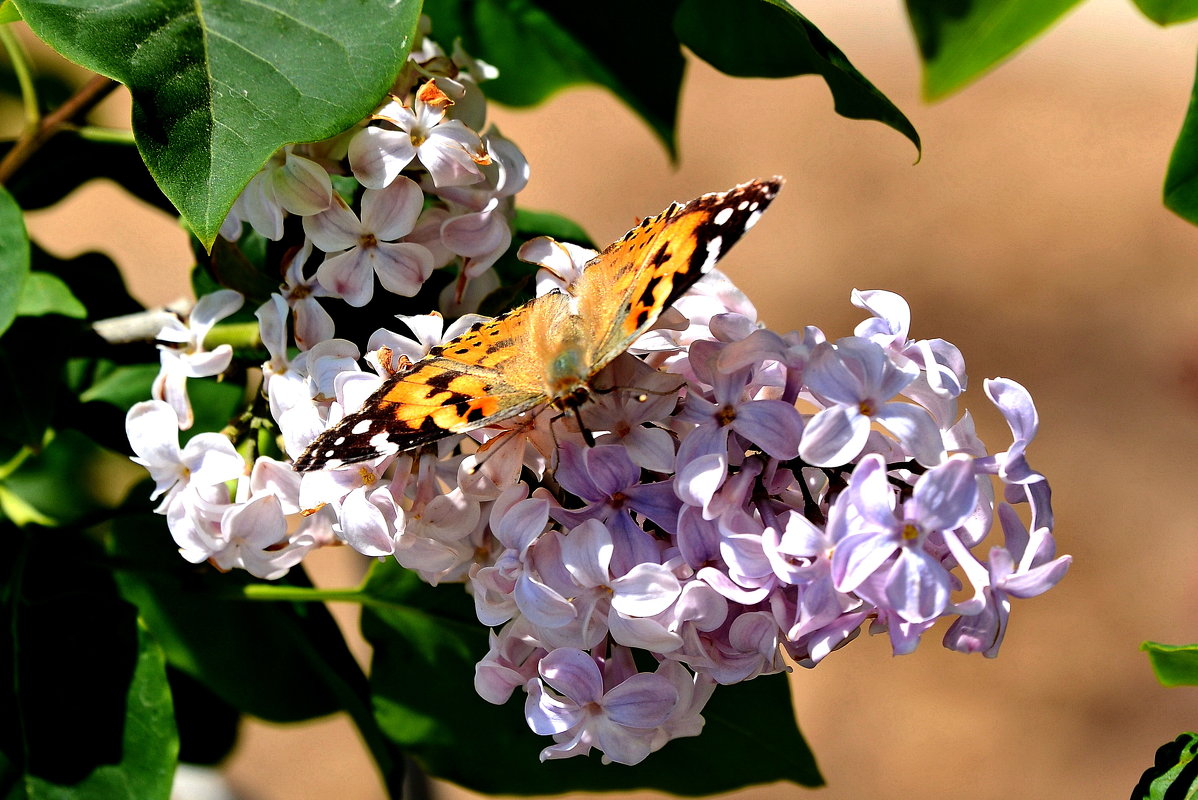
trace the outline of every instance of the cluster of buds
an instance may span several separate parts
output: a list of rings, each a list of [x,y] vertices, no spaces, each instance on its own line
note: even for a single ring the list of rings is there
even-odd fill
[[[429,446],[335,469],[298,473],[291,464],[320,433],[358,407],[388,377],[480,320],[460,310],[511,242],[512,195],[525,183],[528,167],[513,144],[482,127],[481,64],[458,52],[449,58],[426,37],[396,95],[363,127],[330,143],[287,149],[249,185],[225,231],[235,237],[245,222],[266,238],[281,236],[285,214],[300,216],[307,239],[290,260],[283,287],[255,312],[270,359],[262,367],[262,387],[279,455],[247,454],[221,433],[197,433],[180,449],[178,432],[192,424],[186,381],[226,370],[233,353],[202,348],[205,332],[241,305],[241,295],[226,289],[200,299],[189,319],[163,332],[162,370],[153,399],[133,406],[126,421],[131,445],[156,482],[155,497],[184,558],[274,580],[316,548],[340,543],[375,558],[393,558],[431,584],[466,583],[481,624],[491,628],[490,649],[477,665],[475,688],[488,702],[503,703],[521,688],[532,731],[553,738],[542,759],[601,752],[605,760],[634,765],[675,737],[698,735],[713,688],[788,669],[783,654],[810,668],[864,629],[888,634],[895,653],[911,653],[927,629],[947,617],[946,647],[995,656],[1006,629],[1011,598],[1036,596],[1062,579],[1070,558],[1055,556],[1048,482],[1024,458],[1038,425],[1030,394],[1013,380],[989,379],[984,391],[1013,431],[1010,446],[991,454],[957,406],[967,381],[962,354],[945,340],[910,340],[908,304],[890,291],[853,292],[852,302],[869,314],[850,337],[829,340],[817,327],[781,335],[762,326],[751,303],[719,271],[709,274],[597,378],[581,431],[576,418],[533,412]],[[437,313],[400,317],[409,333],[379,329],[364,346],[335,337],[335,311],[415,294],[435,269],[458,267],[440,302],[453,324]],[[535,291],[567,290],[594,251],[536,238],[522,246],[521,257],[541,266]],[[329,175],[344,163],[362,187],[353,206],[332,190]],[[1002,533],[983,558],[974,555],[994,527]],[[306,267],[313,249],[326,255],[311,275]]]

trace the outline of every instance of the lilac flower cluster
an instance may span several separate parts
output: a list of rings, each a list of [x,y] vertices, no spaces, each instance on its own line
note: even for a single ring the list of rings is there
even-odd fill
[[[199,300],[188,322],[167,329],[155,399],[135,405],[126,419],[129,442],[156,482],[155,496],[184,558],[277,579],[318,547],[345,543],[368,557],[392,558],[430,583],[465,582],[481,623],[491,628],[490,649],[476,667],[475,689],[489,702],[504,703],[520,688],[530,729],[552,739],[541,759],[601,752],[605,760],[634,765],[675,737],[698,735],[714,687],[788,669],[783,654],[809,668],[868,628],[888,634],[895,653],[910,653],[933,623],[948,617],[945,647],[996,656],[1005,632],[1012,598],[1037,596],[1061,580],[1070,557],[1056,557],[1048,482],[1024,458],[1039,423],[1029,392],[1008,378],[985,381],[985,393],[1011,427],[1012,443],[1002,452],[988,453],[957,401],[967,386],[963,357],[945,340],[910,340],[908,304],[890,291],[853,292],[852,302],[869,314],[850,337],[830,340],[814,326],[782,336],[760,325],[751,302],[717,271],[702,280],[647,334],[598,376],[592,401],[580,411],[596,442],[589,447],[576,419],[536,411],[428,447],[336,469],[298,474],[290,463],[322,432],[355,409],[391,374],[463,331],[479,318],[466,313],[447,326],[439,313],[400,317],[412,335],[380,329],[364,348],[338,337],[328,303],[369,304],[377,283],[390,294],[413,295],[434,268],[453,263],[461,277],[442,307],[455,313],[510,240],[511,197],[527,177],[520,151],[493,131],[482,135],[475,74],[486,67],[456,52],[451,59],[425,38],[408,86],[345,144],[350,169],[365,188],[357,212],[327,186],[336,142],[287,150],[251,184],[231,215],[267,237],[280,233],[284,213],[301,215],[308,242],[287,268],[284,286],[255,312],[270,359],[260,369],[281,459],[240,447],[220,433],[198,433],[180,449],[178,431],[191,425],[186,380],[223,372],[233,354],[202,347],[207,331],[242,303],[238,293],[222,290]],[[542,238],[525,244],[520,256],[541,266],[536,292],[566,289],[594,252]],[[976,556],[997,515],[1003,539]],[[312,246],[327,253],[313,276],[303,270]],[[643,672],[633,654],[639,649],[657,667]]]

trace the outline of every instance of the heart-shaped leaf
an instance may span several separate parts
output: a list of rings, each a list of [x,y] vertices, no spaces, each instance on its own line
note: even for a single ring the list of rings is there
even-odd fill
[[[353,3],[329,3],[304,0],[74,0],[17,0],[16,4],[32,30],[65,57],[128,86],[133,98],[133,128],[141,154],[153,177],[206,246],[210,246],[238,193],[281,145],[329,138],[359,121],[377,105],[396,78],[412,43],[421,8],[420,0],[363,0]]]

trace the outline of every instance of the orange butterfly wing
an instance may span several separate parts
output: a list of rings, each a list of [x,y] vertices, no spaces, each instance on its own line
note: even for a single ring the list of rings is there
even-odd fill
[[[703,195],[681,206],[674,204],[655,217],[647,218],[589,262],[572,289],[579,300],[579,313],[591,330],[594,343],[593,364],[595,373],[620,354],[656,322],[662,313],[714,266],[716,262],[753,225],[781,188],[781,178],[744,183],[726,192]]]
[[[535,381],[534,354],[529,351],[526,328],[529,306],[544,299],[540,298],[489,321],[478,323],[462,335],[436,348],[406,371],[392,376],[366,400],[362,409],[343,418],[337,425],[321,434],[294,463],[298,471],[335,467],[406,450],[453,434],[467,432],[528,410],[546,399],[543,388]]]
[[[550,292],[437,347],[407,371],[391,377],[356,411],[316,438],[294,464],[298,471],[330,468],[399,452],[448,436],[481,428],[533,408],[552,399],[546,380],[550,362],[560,350],[563,333],[580,325],[588,350],[581,378],[589,379],[631,345],[749,229],[776,195],[782,181],[776,178],[744,184],[722,193],[704,195],[682,206],[673,204],[659,215],[646,219],[590,261],[572,287],[572,296]]]

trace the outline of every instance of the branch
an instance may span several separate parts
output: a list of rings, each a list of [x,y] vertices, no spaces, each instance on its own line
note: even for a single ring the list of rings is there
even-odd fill
[[[11,149],[0,162],[0,184],[6,184],[20,167],[48,140],[64,126],[87,113],[112,92],[120,84],[102,75],[97,75],[58,108],[40,120],[36,126],[26,128]]]

